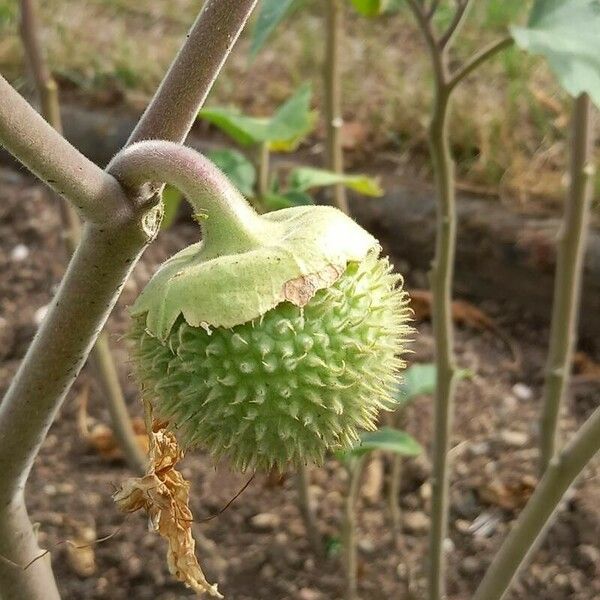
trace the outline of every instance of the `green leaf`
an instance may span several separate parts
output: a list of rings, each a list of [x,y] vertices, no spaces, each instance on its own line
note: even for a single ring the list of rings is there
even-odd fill
[[[403,376],[403,380],[399,386],[399,391],[402,401],[406,402],[417,396],[431,394],[435,393],[437,368],[433,363],[427,363],[425,364],[414,364],[405,370]]]
[[[296,93],[277,109],[273,116],[269,118],[246,116],[236,109],[220,107],[206,108],[199,111],[198,117],[212,123],[228,135],[237,143],[243,146],[248,146],[268,142],[272,150],[290,151],[295,149],[299,143],[313,127],[315,122],[315,117],[310,110],[310,104],[312,92],[309,84],[305,84],[299,88]]]
[[[293,170],[290,176],[290,188],[301,191],[305,191],[312,188],[334,185],[340,183],[349,188],[359,193],[367,196],[376,197],[383,195],[383,190],[376,179],[371,178],[365,175],[352,175],[340,174],[327,170],[309,167],[303,167]]]
[[[266,41],[273,31],[286,15],[291,6],[295,0],[262,0],[261,6],[255,26],[252,33],[250,52],[250,58],[254,59],[264,45]]]
[[[271,193],[261,199],[264,206],[268,211],[278,210],[286,208],[290,208],[296,206],[309,205],[314,204],[313,198],[308,194],[295,190],[291,190],[283,193]]]
[[[245,197],[254,197],[254,187],[256,180],[256,170],[253,164],[241,153],[235,150],[229,149],[222,149],[208,152],[207,155],[228,177],[231,181]]]
[[[407,432],[387,427],[385,427],[373,432],[366,432],[361,435],[361,439],[358,445],[345,453],[347,456],[357,458],[375,450],[379,450],[396,453],[405,456],[417,456],[423,451],[422,446]]]
[[[316,120],[316,113],[310,112],[310,106],[312,91],[310,84],[306,83],[301,86],[294,95],[278,108],[270,121],[268,128],[268,139],[263,140],[268,142],[272,151],[294,151],[299,144],[314,127]]]
[[[380,15],[388,9],[390,4],[389,0],[351,0],[351,2],[356,11],[363,16],[372,17]]]
[[[269,119],[252,117],[243,114],[238,110],[233,108],[217,107],[206,108],[199,111],[198,117],[203,119],[215,125],[237,143],[243,146],[248,146],[260,143],[268,138]]]
[[[163,216],[160,227],[163,230],[168,229],[173,223],[177,215],[177,213],[183,197],[182,193],[176,188],[169,185],[166,185],[162,192],[163,212]]]
[[[517,44],[523,49],[534,54],[541,54],[547,59],[552,70],[565,90],[574,97],[584,92],[588,93],[596,105],[600,107],[600,0],[536,0],[532,9],[527,27],[511,26],[511,32]]]

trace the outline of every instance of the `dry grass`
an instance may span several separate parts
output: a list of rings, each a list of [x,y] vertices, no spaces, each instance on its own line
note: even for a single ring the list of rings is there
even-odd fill
[[[565,132],[569,103],[542,62],[511,48],[462,85],[457,91],[452,136],[459,167],[459,177],[466,188],[500,191],[521,201],[535,195],[558,197],[562,195],[561,177],[565,166]],[[65,86],[69,81],[79,90],[100,100],[115,91],[129,103],[142,106],[156,86],[178,48],[199,4],[190,0],[142,0],[134,4],[121,0],[87,0],[75,3],[46,0],[42,5],[46,42],[53,68]],[[353,162],[361,161],[379,150],[379,156],[401,155],[428,177],[425,136],[431,84],[428,59],[420,35],[407,11],[373,20],[358,17],[349,10],[343,52],[344,91],[346,119],[367,132]],[[247,61],[248,33],[237,47],[209,100],[213,103],[234,103],[255,114],[268,112],[305,79],[313,80],[317,105],[320,101],[323,39],[324,35],[318,0],[309,0],[278,32],[252,65]],[[528,4],[511,0],[493,0],[477,3],[455,53],[458,59],[466,58],[477,48],[500,35],[512,18],[523,20]],[[0,70],[18,83],[22,81],[22,57],[11,7],[15,0],[0,0]]]

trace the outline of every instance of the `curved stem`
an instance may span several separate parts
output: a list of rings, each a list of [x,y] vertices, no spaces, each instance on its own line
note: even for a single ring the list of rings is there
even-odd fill
[[[219,72],[256,4],[257,0],[207,0],[204,5],[197,19],[186,36],[186,41],[173,62],[151,102],[128,140],[127,145],[145,139],[157,139],[183,142],[196,118],[197,113],[207,96]]]
[[[593,143],[593,131],[590,118],[591,102],[588,94],[582,94],[574,101],[570,169],[570,185],[560,237],[557,260],[550,342],[546,368],[546,378],[540,430],[540,472],[543,473],[555,453],[557,441],[557,428],[560,408],[563,403],[571,371],[572,357],[577,335],[577,324],[588,227],[593,189],[593,169],[590,163]]]
[[[84,217],[91,222],[106,223],[128,220],[131,213],[129,201],[114,178],[103,171],[79,152],[32,108],[27,102],[1,75],[0,78],[0,143],[16,158],[56,192],[72,202]]]
[[[124,186],[130,188],[138,188],[147,182],[168,183],[178,188],[183,192],[194,209],[201,224],[205,244],[203,250],[206,256],[221,253],[225,250],[231,253],[242,252],[252,247],[258,242],[257,233],[263,227],[259,216],[227,178],[212,162],[191,148],[171,142],[159,141],[143,141],[128,147],[115,156],[110,166],[111,171]]]
[[[513,37],[507,36],[489,44],[489,45],[479,51],[466,63],[452,75],[450,80],[448,83],[449,88],[452,89],[459,83],[473,72],[482,64],[499,52],[511,46],[514,42]]]
[[[341,107],[341,83],[340,62],[339,58],[341,38],[343,34],[343,2],[339,0],[327,0],[326,13],[326,39],[324,74],[325,84],[324,88],[325,102],[324,113],[327,135],[327,168],[336,173],[343,174],[343,159],[342,138],[341,134],[343,122],[343,117]],[[335,206],[343,212],[349,214],[346,190],[343,184],[336,184],[333,189],[334,193],[333,197]]]
[[[473,600],[499,600],[504,597],[511,583],[529,557],[538,546],[539,541],[544,534],[563,496],[586,465],[600,449],[600,407],[587,420],[560,454],[551,461],[547,470],[532,496],[505,540],[475,593]]]

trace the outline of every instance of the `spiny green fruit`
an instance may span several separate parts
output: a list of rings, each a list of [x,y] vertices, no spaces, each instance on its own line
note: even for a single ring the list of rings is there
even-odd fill
[[[410,331],[406,294],[402,291],[400,276],[392,274],[388,260],[380,257],[377,241],[344,214],[331,207],[297,207],[258,216],[239,196],[232,200],[238,211],[237,228],[224,235],[222,218],[218,232],[209,228],[212,216],[220,210],[203,189],[193,203],[196,209],[208,208],[209,219],[203,223],[203,241],[180,252],[163,264],[132,308],[135,369],[145,397],[151,401],[158,417],[166,421],[184,447],[203,446],[217,459],[227,456],[238,469],[280,467],[322,461],[327,450],[348,447],[357,440],[359,429],[374,429],[379,409],[391,409],[405,339]],[[234,192],[226,186],[230,207]]]

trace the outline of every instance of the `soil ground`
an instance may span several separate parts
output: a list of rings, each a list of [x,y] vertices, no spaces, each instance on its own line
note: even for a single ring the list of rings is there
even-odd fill
[[[524,359],[520,368],[512,370],[504,342],[491,332],[468,329],[457,330],[456,349],[460,366],[474,372],[471,380],[460,382],[456,402],[448,557],[449,600],[469,599],[493,555],[535,486],[536,426],[548,329],[510,307],[490,304],[483,307],[518,344]],[[30,479],[27,494],[32,519],[40,525],[40,545],[51,549],[54,568],[65,600],[97,599],[164,600],[193,596],[167,574],[164,542],[151,532],[141,514],[126,517],[117,511],[110,494],[131,473],[119,460],[108,462],[82,439],[77,424],[79,400],[90,389],[90,417],[108,425],[109,418],[91,370],[86,366],[73,388],[47,438]],[[223,508],[243,486],[249,476],[230,472],[226,464],[215,466],[200,451],[186,456],[183,472],[192,483],[193,508],[201,535],[198,553],[207,573],[229,600],[333,600],[343,597],[344,577],[338,545],[346,484],[345,470],[334,460],[311,472],[310,494],[316,509],[321,533],[327,538],[331,556],[325,561],[315,559],[309,548],[297,506],[293,475],[289,473],[280,481],[258,474],[234,504],[214,520],[200,522]],[[40,185],[11,171],[0,169],[0,392],[4,391],[21,360],[63,272],[65,259],[56,206]],[[423,456],[405,461],[400,502],[403,515],[402,535],[394,537],[386,504],[387,477],[378,482],[377,469],[369,468],[359,508],[359,589],[362,600],[424,598],[430,489],[431,397],[421,397],[407,410],[406,427],[427,449]],[[596,459],[564,501],[555,524],[510,596],[511,600],[592,600],[600,597],[600,463]],[[126,309],[156,268],[168,256],[198,238],[197,227],[189,223],[179,223],[159,236],[138,264],[107,327],[132,414],[141,413],[122,335],[129,324]],[[598,404],[600,381],[592,379],[573,385],[562,422],[565,436],[571,433]],[[433,343],[429,324],[420,322],[410,361],[425,362],[432,360]],[[109,539],[75,552],[64,540],[85,544],[108,535]]]

